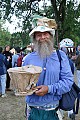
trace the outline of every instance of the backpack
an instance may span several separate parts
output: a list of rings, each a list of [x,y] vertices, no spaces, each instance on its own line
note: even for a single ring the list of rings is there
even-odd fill
[[[59,107],[58,108],[62,109],[62,110],[68,111],[73,109],[74,114],[78,114],[78,111],[79,111],[79,100],[80,100],[80,88],[77,86],[74,81],[74,84],[73,84],[73,89],[75,89],[75,91],[74,92],[77,92],[73,94],[76,95],[75,97],[76,98],[76,103],[73,102],[75,101],[75,99],[71,101],[70,101],[71,104],[70,104],[70,108],[67,108],[67,104],[69,104],[69,100],[68,103],[65,102],[66,101],[65,99],[69,99],[70,100],[69,98],[64,98],[65,101],[63,101],[63,103],[61,104],[61,102],[62,100],[59,101]],[[61,60],[62,60],[59,50],[57,50],[57,55],[58,55],[58,58],[60,63],[60,71],[62,69],[62,66],[61,66]],[[65,106],[65,108],[63,106]],[[63,103],[65,103],[63,104]],[[69,92],[68,93],[69,93]],[[66,93],[67,94],[67,93]],[[62,98],[61,98],[62,99]],[[74,103],[74,104],[73,103]]]
[[[68,58],[69,63],[71,70],[72,74],[74,74],[74,64],[72,60]],[[61,60],[62,60],[59,50],[57,50],[57,53],[60,64],[60,68],[61,66]]]
[[[17,67],[21,67],[22,63],[23,56],[21,55],[20,54],[17,60]]]

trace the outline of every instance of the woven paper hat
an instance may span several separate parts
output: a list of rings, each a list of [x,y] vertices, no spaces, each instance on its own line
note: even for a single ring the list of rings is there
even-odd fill
[[[44,32],[48,31],[49,32],[54,36],[55,32],[55,30],[57,27],[56,21],[53,19],[49,19],[49,18],[36,15],[37,16],[34,16],[32,21],[33,29],[29,34],[29,36],[33,37],[34,33],[37,32]]]

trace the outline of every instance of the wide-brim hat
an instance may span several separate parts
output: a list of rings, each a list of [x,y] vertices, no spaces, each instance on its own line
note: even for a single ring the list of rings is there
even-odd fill
[[[33,36],[35,32],[47,32],[45,31],[50,32],[54,37],[55,33],[55,30],[44,26],[38,26],[34,28],[29,34],[29,36]]]
[[[52,36],[53,35],[54,37],[55,33],[55,30],[57,27],[56,21],[54,19],[50,19],[45,17],[41,17],[37,16],[39,17],[34,18],[32,22],[33,22],[33,29],[29,34],[30,37],[33,37],[35,32],[50,32]]]

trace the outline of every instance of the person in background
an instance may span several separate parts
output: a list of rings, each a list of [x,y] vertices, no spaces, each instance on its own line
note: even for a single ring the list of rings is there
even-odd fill
[[[78,45],[78,53],[75,63],[75,65],[77,69],[77,76],[78,86],[80,89],[80,45]]]
[[[12,67],[17,67],[17,61],[19,57],[20,53],[20,47],[16,47],[15,50],[16,51],[14,55],[12,57]]]
[[[30,33],[30,37],[33,39],[34,47],[34,51],[28,54],[24,60],[22,65],[24,66],[29,65],[33,65],[42,67],[42,71],[39,77],[38,81],[36,85],[37,90],[31,95],[26,96],[27,110],[27,114],[28,120],[46,120],[44,119],[51,120],[59,120],[60,115],[58,113],[59,109],[58,111],[57,109],[59,105],[59,100],[61,99],[62,95],[63,94],[69,91],[70,91],[71,87],[73,83],[73,77],[67,57],[64,52],[60,50],[59,52],[60,52],[62,60],[61,65],[62,63],[62,68],[60,71],[60,64],[57,53],[54,47],[54,39],[56,24],[55,20],[50,19],[41,17],[43,18],[39,19],[37,17],[36,24],[36,25]],[[60,75],[62,76],[59,76]]]
[[[23,59],[25,55],[24,51],[27,47],[20,48],[19,46],[15,48],[15,52],[16,51],[14,55],[12,57],[12,67],[21,67],[22,65],[22,59]]]
[[[6,78],[7,68],[8,62],[6,58],[2,53],[3,48],[0,46],[0,89],[1,97],[6,97],[6,91],[5,93],[6,87]]]
[[[64,51],[68,58],[71,69],[73,76],[74,74],[74,64],[72,60],[68,57],[68,52],[66,47],[61,47],[61,50]],[[71,120],[75,120],[75,115],[73,111],[74,110],[70,110],[69,112],[68,110],[68,116]],[[62,113],[63,115],[63,110]]]
[[[80,44],[79,44],[76,51],[76,55],[79,55],[80,53]]]
[[[67,48],[65,47],[61,47],[61,50],[65,52],[68,58],[71,69],[73,76],[74,74],[74,65],[73,61],[69,58]]]
[[[11,68],[12,66],[12,55],[10,51],[10,46],[8,44],[5,48],[4,52],[3,53],[6,57],[8,61],[7,69]],[[7,71],[7,75],[6,86],[6,90],[9,91],[10,91],[10,78],[8,73]]]

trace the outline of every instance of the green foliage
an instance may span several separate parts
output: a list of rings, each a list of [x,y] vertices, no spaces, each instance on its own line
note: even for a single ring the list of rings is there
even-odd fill
[[[1,21],[0,22],[0,46],[4,46],[3,47],[8,44],[10,45],[11,34],[9,32],[2,28],[3,23],[5,22]]]
[[[50,18],[56,19],[58,25],[57,32],[58,33],[56,38],[58,42],[62,40],[62,39],[67,37],[71,39],[78,44],[80,40],[80,21],[79,23],[80,15],[80,4],[76,6],[76,3],[75,5],[74,0],[71,0],[67,2],[67,0],[50,0],[51,2],[51,6],[46,6],[45,0],[44,1],[43,10],[38,8],[40,7],[38,5],[39,0],[34,0],[16,1],[16,2],[12,0],[13,1],[7,0],[1,0],[1,5],[0,14],[1,14],[0,18],[2,18],[6,19],[11,20],[11,17],[14,13],[19,19],[23,19],[22,30],[22,32],[20,33],[16,33],[12,34],[12,37],[7,41],[5,41],[5,43],[8,42],[13,46],[17,45],[18,44],[20,46],[24,46],[30,43],[30,39],[28,34],[31,30],[32,23],[32,19],[31,15],[35,15],[35,14],[43,16]],[[1,38],[2,42],[0,42],[4,44],[3,40]],[[35,21],[34,19],[34,23],[35,25]],[[7,36],[6,39],[8,39]],[[5,14],[2,14],[3,13]]]
[[[70,1],[67,5],[66,8],[66,14],[63,25],[62,30],[63,28],[63,33],[62,37],[65,38],[67,37],[71,39],[75,42],[78,42],[80,38],[80,33],[79,32],[80,26],[80,22],[78,20],[80,11],[77,10],[80,8],[76,8],[76,7],[73,2]]]
[[[30,42],[29,33],[27,32],[16,32],[18,33],[13,33],[11,39],[10,43],[11,41],[11,46],[16,47],[14,46],[18,46],[22,47],[27,46]]]
[[[0,45],[3,46],[7,45],[8,43],[10,46],[10,40],[11,36],[9,32],[4,30],[0,30]]]
[[[0,22],[0,46],[4,46],[3,47],[7,45],[10,45],[12,47],[18,46],[22,47],[27,46],[30,42],[29,34],[28,31],[26,32],[27,31],[23,32],[19,32],[11,34],[6,30],[2,28],[2,24],[4,23]]]

